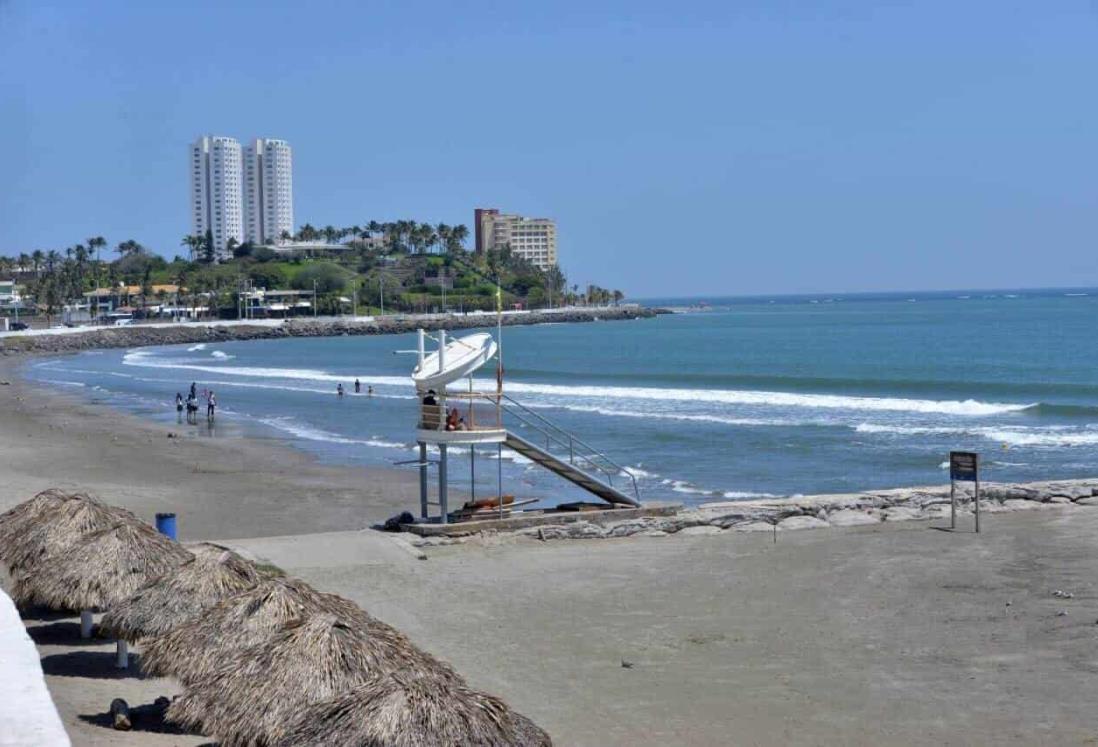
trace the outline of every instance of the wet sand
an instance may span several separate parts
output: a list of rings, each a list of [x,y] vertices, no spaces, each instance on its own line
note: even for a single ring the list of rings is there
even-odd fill
[[[0,373],[12,385],[0,387],[0,453],[4,454],[0,509],[49,486],[88,489],[151,520],[154,511],[178,510],[183,539],[223,539],[324,589],[345,595],[454,665],[477,687],[499,694],[548,730],[559,745],[724,744],[1092,744],[1098,741],[1098,717],[1091,694],[1098,670],[1098,511],[1083,506],[988,515],[981,534],[940,531],[941,522],[915,521],[836,529],[766,533],[553,541],[497,537],[459,545],[423,548],[423,561],[388,537],[362,528],[416,502],[413,474],[328,467],[273,441],[168,439],[164,428],[17,383],[9,366]],[[110,644],[79,645],[71,627],[37,631],[51,689],[75,744],[196,745],[205,740],[189,735],[114,732],[89,721],[119,695],[135,706],[178,691],[170,681],[117,678],[110,666]],[[1070,590],[1072,600],[1052,596],[1056,589]],[[28,626],[56,625],[56,621],[28,621]]]

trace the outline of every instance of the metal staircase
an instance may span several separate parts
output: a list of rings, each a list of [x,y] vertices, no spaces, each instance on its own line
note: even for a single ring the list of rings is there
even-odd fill
[[[635,477],[626,469],[599,451],[507,395],[502,395],[499,402],[501,411],[524,429],[532,429],[534,434],[517,435],[515,427],[507,427],[504,445],[527,458],[609,503],[637,507],[641,504]],[[624,483],[621,490],[614,485],[614,478],[629,480],[629,490]]]

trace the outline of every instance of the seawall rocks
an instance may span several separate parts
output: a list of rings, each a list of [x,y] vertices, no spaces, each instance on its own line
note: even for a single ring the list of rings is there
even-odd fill
[[[114,328],[93,328],[61,334],[11,335],[0,337],[0,355],[32,354],[58,354],[105,348],[123,348],[205,342],[221,342],[292,337],[316,337],[410,333],[419,328],[431,330],[454,330],[495,326],[495,315],[473,315],[444,315],[384,317],[370,320],[344,320],[337,318],[310,320],[295,319],[280,323],[214,323],[199,322],[157,325],[137,325]],[[617,308],[579,309],[550,312],[535,312],[503,315],[503,326],[517,326],[537,324],[629,320],[654,317],[657,312],[645,308]]]
[[[634,536],[661,537],[672,535],[722,534],[731,531],[774,531],[790,531],[822,528],[867,526],[884,522],[949,519],[949,486],[904,488],[851,494],[821,495],[775,500],[730,501],[706,504],[671,515],[628,519],[600,524],[583,520],[516,530],[515,534],[543,541],[562,539],[608,539]],[[1078,480],[1048,481],[1021,484],[989,483],[981,485],[981,512],[996,513],[1026,510],[1079,510],[1098,505],[1098,477]],[[973,511],[973,492],[970,486],[957,486],[958,515],[970,515]],[[477,537],[471,534],[466,536],[414,538],[408,540],[417,545],[458,544]]]

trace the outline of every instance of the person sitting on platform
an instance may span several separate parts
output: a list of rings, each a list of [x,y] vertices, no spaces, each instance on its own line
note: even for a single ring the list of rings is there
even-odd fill
[[[432,389],[433,390],[429,390],[423,400],[423,404],[431,406],[437,406],[436,392]]]
[[[464,421],[456,408],[451,408],[449,411],[446,422],[446,431],[455,431],[464,430]]]

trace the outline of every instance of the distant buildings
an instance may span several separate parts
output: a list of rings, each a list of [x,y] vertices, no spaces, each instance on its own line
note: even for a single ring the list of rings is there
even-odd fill
[[[246,240],[256,244],[272,243],[279,240],[283,232],[293,234],[292,163],[292,152],[289,144],[282,140],[264,139],[255,139],[244,148],[244,170],[245,220],[244,229]]]
[[[510,214],[503,214],[497,209],[476,208],[474,214],[475,249],[478,254],[507,245],[515,255],[522,257],[543,270],[548,270],[557,264],[557,239],[555,221],[545,218],[531,218]]]
[[[292,151],[286,141],[255,139],[244,150],[235,138],[220,136],[202,136],[192,144],[190,164],[192,233],[201,236],[212,235],[215,254],[219,260],[231,256],[230,241],[238,245],[247,240],[256,243],[276,240],[283,230],[292,231]]]

